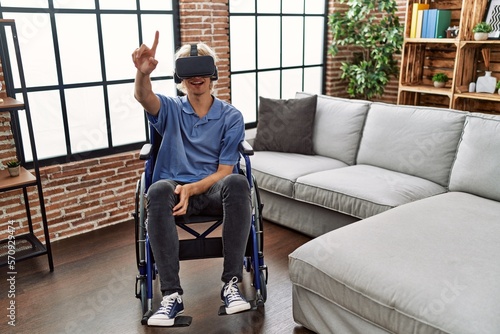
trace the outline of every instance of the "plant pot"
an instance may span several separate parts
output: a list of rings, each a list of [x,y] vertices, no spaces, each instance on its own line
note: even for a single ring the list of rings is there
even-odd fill
[[[442,88],[444,87],[446,83],[444,82],[442,82],[434,81],[434,87],[438,88]]]
[[[483,41],[488,39],[488,35],[490,34],[486,33],[474,33],[474,39],[477,41]]]
[[[17,167],[8,167],[8,171],[11,177],[14,177],[19,176],[20,172],[20,166],[15,166]]]

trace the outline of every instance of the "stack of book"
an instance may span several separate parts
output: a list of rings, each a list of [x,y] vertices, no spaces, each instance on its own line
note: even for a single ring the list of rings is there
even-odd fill
[[[446,38],[446,31],[451,23],[451,10],[434,9],[430,9],[428,4],[424,4],[414,3],[413,6],[412,16],[410,30],[410,38]]]

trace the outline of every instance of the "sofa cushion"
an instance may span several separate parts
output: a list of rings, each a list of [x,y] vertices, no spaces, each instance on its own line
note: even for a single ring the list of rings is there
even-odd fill
[[[308,307],[302,313],[309,318],[307,323],[314,323],[315,309],[329,303],[392,333],[500,333],[500,309],[497,304],[500,299],[500,262],[497,257],[500,252],[500,203],[464,193],[451,192],[405,205],[325,234],[301,246],[290,255],[289,270],[292,284],[326,302],[317,305],[301,300],[293,300],[293,308]],[[329,332],[337,332],[337,323],[330,323]]]
[[[256,137],[254,143],[254,149],[260,151],[274,151],[314,155],[313,146],[313,130],[317,101],[317,94],[303,99],[299,99],[279,100],[260,97],[259,101],[258,120]]]
[[[347,166],[344,162],[329,158],[316,155],[311,156],[291,153],[260,151],[256,151],[251,158],[252,172],[257,180],[259,188],[288,197],[293,197],[293,185],[297,178],[303,175],[329,169],[339,168]]]
[[[370,107],[366,120],[357,160],[357,164],[367,164],[424,178],[444,186],[448,186],[451,167],[455,158],[459,140],[467,113],[438,108],[408,106],[373,103]]]
[[[368,165],[356,165],[333,170],[327,170],[306,175],[298,178],[295,187],[294,196],[298,200],[324,207],[362,219],[382,212],[397,206],[427,197],[446,192],[446,188],[425,179]]]
[[[369,106],[370,102],[358,100],[352,100],[319,95],[317,102],[316,115],[314,124],[313,139],[314,151],[316,154],[340,160],[349,165],[354,165],[363,126]],[[310,94],[299,92],[296,97],[301,98],[313,96]]]
[[[459,146],[457,157],[452,170],[450,182],[450,190],[467,192],[495,200],[500,201],[500,116],[474,114],[467,117],[467,119],[462,139]]]

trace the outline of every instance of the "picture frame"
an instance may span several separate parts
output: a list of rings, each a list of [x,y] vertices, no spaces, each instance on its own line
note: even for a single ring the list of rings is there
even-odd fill
[[[488,39],[500,39],[500,0],[488,0],[488,2],[484,18],[484,21],[488,23],[493,26],[493,31],[488,34]]]

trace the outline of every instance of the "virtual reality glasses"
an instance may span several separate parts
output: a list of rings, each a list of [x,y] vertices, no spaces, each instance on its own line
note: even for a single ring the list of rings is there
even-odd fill
[[[195,77],[209,77],[213,81],[218,80],[218,75],[217,68],[215,65],[213,57],[209,56],[198,56],[197,45],[192,43],[191,48],[190,56],[178,58],[175,62],[175,66],[174,79],[175,83],[180,83],[184,79]]]

